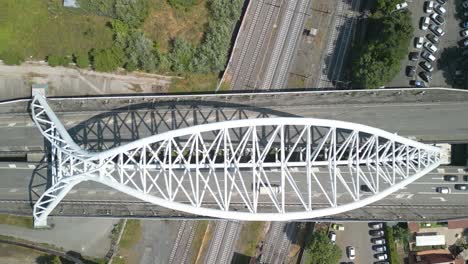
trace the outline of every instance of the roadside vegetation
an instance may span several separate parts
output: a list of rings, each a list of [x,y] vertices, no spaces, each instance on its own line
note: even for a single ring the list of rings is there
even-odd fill
[[[77,0],[81,8],[63,8],[61,0],[38,1],[30,0],[21,1],[7,0],[7,5],[0,12],[2,19],[0,23],[0,58],[7,64],[19,64],[27,59],[46,60],[51,67],[66,66],[73,62],[77,67],[85,69],[90,67],[99,72],[113,72],[123,67],[127,72],[140,71],[152,73],[174,74],[191,79],[205,75],[203,84],[193,88],[197,90],[214,90],[219,73],[224,70],[227,63],[234,28],[240,16],[244,0]],[[173,90],[181,91],[191,90],[192,81],[175,85]]]
[[[141,238],[142,235],[141,220],[129,219],[126,223],[118,248],[118,252],[113,259],[113,263],[119,264],[134,263],[136,262],[135,256],[132,255],[132,249],[138,242]]]
[[[260,241],[263,237],[263,231],[265,227],[266,222],[246,222],[242,224],[242,228],[240,233],[240,237],[237,249],[238,249],[238,253],[248,256],[253,257],[256,253],[256,248]]]
[[[404,260],[407,255],[408,257],[409,249],[409,245],[410,235],[407,224],[402,222],[396,225],[392,226],[385,226],[385,234],[387,242],[389,255],[389,259],[391,264],[396,264],[405,263]],[[400,255],[398,249],[403,249],[403,253],[402,251]]]
[[[399,73],[401,60],[405,57],[408,51],[408,46],[411,40],[413,32],[413,28],[411,22],[411,15],[408,10],[396,11],[395,6],[402,1],[399,0],[377,0],[375,9],[372,14],[368,19],[368,30],[365,43],[360,47],[356,47],[356,52],[352,64],[352,81],[354,87],[367,88],[377,88],[383,86],[394,78]]]
[[[315,230],[313,234],[310,241],[305,247],[303,258],[306,258],[304,263],[311,264],[338,264],[342,255],[342,251],[336,244],[332,244],[330,240],[327,235],[326,229]]]
[[[18,226],[20,227],[32,229],[33,227],[33,221],[32,217],[20,216],[10,215],[4,214],[0,214],[0,224]]]

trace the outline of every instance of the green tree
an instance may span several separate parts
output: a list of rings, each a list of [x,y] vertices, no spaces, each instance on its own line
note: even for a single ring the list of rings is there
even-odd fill
[[[3,52],[0,56],[0,57],[6,65],[20,65],[24,60],[24,56],[21,54],[15,51],[10,51],[6,52]]]
[[[154,45],[152,41],[144,36],[143,32],[137,30],[133,30],[129,35],[127,45],[125,49],[125,53],[127,58],[126,67],[127,70],[134,70],[137,68],[147,71],[153,71],[156,69],[158,61],[153,49]]]
[[[388,15],[395,11],[396,11],[396,5],[401,3],[403,1],[399,0],[377,0],[375,12],[379,15]]]
[[[171,65],[171,69],[176,72],[191,72],[192,70],[190,66],[195,53],[195,49],[190,43],[185,40],[178,37],[174,39],[172,45],[172,49],[170,55]]]
[[[116,18],[120,20],[126,24],[131,28],[138,28],[143,23],[149,12],[148,0],[115,0],[115,10]]]
[[[120,47],[114,46],[114,47],[93,52],[93,66],[96,71],[110,72],[115,70],[119,67],[123,65],[125,55],[123,51]]]
[[[51,264],[62,264],[62,262],[59,257],[55,255],[52,259],[51,262]]]
[[[306,260],[305,263],[312,264],[336,264],[339,262],[342,253],[340,248],[336,245],[331,243],[325,231],[321,230],[322,231],[315,231],[312,236],[310,243],[306,246],[305,255]]]
[[[75,53],[73,57],[74,57],[74,61],[75,63],[78,67],[83,69],[88,68],[89,64],[89,55],[85,53]]]

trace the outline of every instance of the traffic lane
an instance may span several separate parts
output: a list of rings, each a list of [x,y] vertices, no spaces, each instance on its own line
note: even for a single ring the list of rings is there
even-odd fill
[[[370,263],[374,259],[373,256],[372,246],[370,242],[369,230],[368,223],[362,222],[343,222],[339,224],[343,225],[345,229],[342,231],[333,230],[337,235],[336,243],[342,250],[342,256],[339,262],[348,262],[352,261],[355,263]],[[349,259],[347,252],[347,246],[353,246],[356,251],[356,256],[354,260]]]

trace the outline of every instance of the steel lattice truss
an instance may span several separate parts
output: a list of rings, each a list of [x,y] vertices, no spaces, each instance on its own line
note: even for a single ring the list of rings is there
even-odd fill
[[[358,124],[331,120],[304,118],[271,118],[228,121],[179,129],[137,140],[128,144],[98,153],[87,152],[76,145],[41,95],[35,94],[32,104],[33,118],[41,132],[51,143],[52,186],[41,196],[34,206],[35,226],[45,226],[48,215],[74,185],[84,181],[92,180],[148,202],[172,209],[211,217],[247,220],[279,221],[311,218],[335,214],[361,207],[381,199],[426,174],[439,165],[440,153],[438,148],[426,145],[374,128]]]

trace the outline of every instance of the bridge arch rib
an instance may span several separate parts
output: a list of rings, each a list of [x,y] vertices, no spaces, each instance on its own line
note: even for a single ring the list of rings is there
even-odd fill
[[[242,220],[271,221],[283,221],[313,218],[336,214],[358,208],[379,200],[407,185],[439,166],[441,150],[376,128],[348,122],[309,118],[265,118],[218,122],[170,131],[134,141],[124,145],[98,153],[88,152],[79,148],[71,139],[67,132],[41,95],[35,93],[32,105],[33,118],[42,134],[52,143],[52,186],[39,199],[34,206],[35,226],[44,226],[48,215],[73,186],[82,181],[92,180],[148,202],[172,209],[205,216]]]

